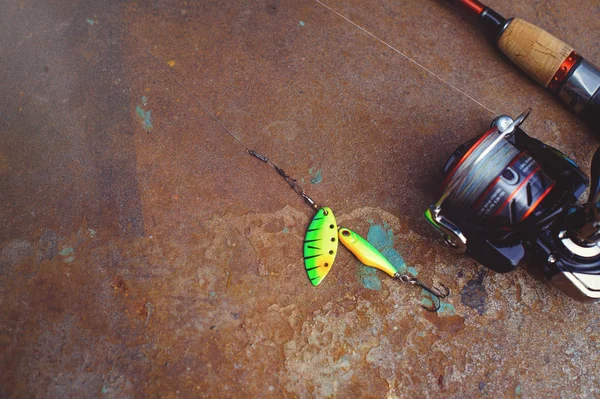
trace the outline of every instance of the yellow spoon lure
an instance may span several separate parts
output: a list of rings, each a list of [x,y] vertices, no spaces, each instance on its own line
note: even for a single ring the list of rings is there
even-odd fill
[[[446,298],[450,293],[447,287],[443,286],[443,290],[436,288],[431,288],[422,283],[419,279],[408,275],[401,275],[395,267],[370,243],[352,230],[345,228],[340,228],[338,232],[339,241],[359,259],[365,265],[379,269],[392,277],[400,280],[401,282],[421,287],[438,299],[436,304],[432,308],[420,305],[428,311],[437,312],[441,305],[440,298]]]
[[[348,249],[365,265],[379,269],[392,277],[398,277],[399,274],[396,268],[370,243],[352,230],[345,228],[340,228],[338,234],[340,242]]]

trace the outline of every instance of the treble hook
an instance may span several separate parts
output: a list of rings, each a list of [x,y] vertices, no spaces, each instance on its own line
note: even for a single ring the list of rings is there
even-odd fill
[[[441,287],[443,287],[443,292],[440,288],[434,287],[429,287],[416,278],[408,275],[403,275],[397,274],[394,278],[398,278],[401,282],[417,286],[422,288],[428,292],[434,297],[437,298],[437,304],[432,307],[428,307],[421,305],[425,310],[432,312],[437,312],[441,306],[441,302],[440,298],[444,298],[448,296],[450,292],[449,288],[444,285],[440,283]]]

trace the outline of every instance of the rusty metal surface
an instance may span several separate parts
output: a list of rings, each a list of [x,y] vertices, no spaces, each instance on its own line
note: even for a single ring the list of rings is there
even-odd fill
[[[547,285],[533,269],[499,276],[445,248],[421,215],[434,198],[443,163],[455,147],[483,130],[493,115],[313,1],[114,2],[7,0],[0,5],[0,331],[0,397],[482,397],[600,397],[598,306],[578,304]],[[327,3],[494,110],[515,115],[530,105],[534,110],[524,129],[574,158],[586,170],[598,141],[586,126],[494,51],[465,17],[437,1],[387,1],[331,0]],[[425,312],[418,306],[422,293],[363,269],[348,252],[340,250],[334,269],[317,289],[309,284],[302,266],[302,238],[312,212],[269,167],[252,158],[210,118],[202,107],[210,109],[245,143],[275,160],[320,203],[334,208],[339,223],[376,240],[426,281],[447,283],[453,292],[438,316]],[[498,12],[527,19],[558,35],[594,62],[600,62],[598,3],[580,0],[531,2],[489,1]]]

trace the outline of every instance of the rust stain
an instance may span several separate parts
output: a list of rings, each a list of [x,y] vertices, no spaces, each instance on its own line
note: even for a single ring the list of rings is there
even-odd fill
[[[129,294],[129,288],[127,284],[121,277],[117,276],[118,277],[115,277],[111,283],[111,286],[115,292],[121,292],[126,296],[130,295]]]

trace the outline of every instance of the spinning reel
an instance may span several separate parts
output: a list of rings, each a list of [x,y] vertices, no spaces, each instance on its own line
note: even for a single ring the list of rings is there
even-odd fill
[[[519,127],[529,114],[528,110],[514,120],[506,115],[496,118],[488,131],[461,146],[451,155],[444,168],[444,180],[440,199],[425,212],[426,217],[434,227],[440,231],[449,245],[463,252],[488,268],[501,273],[512,271],[527,258],[534,264],[542,266],[545,277],[553,284],[574,298],[585,301],[600,300],[600,196],[599,189],[600,167],[600,149],[595,153],[592,165],[592,185],[588,201],[585,205],[576,204],[589,182],[588,178],[571,159],[559,151],[529,136]]]

